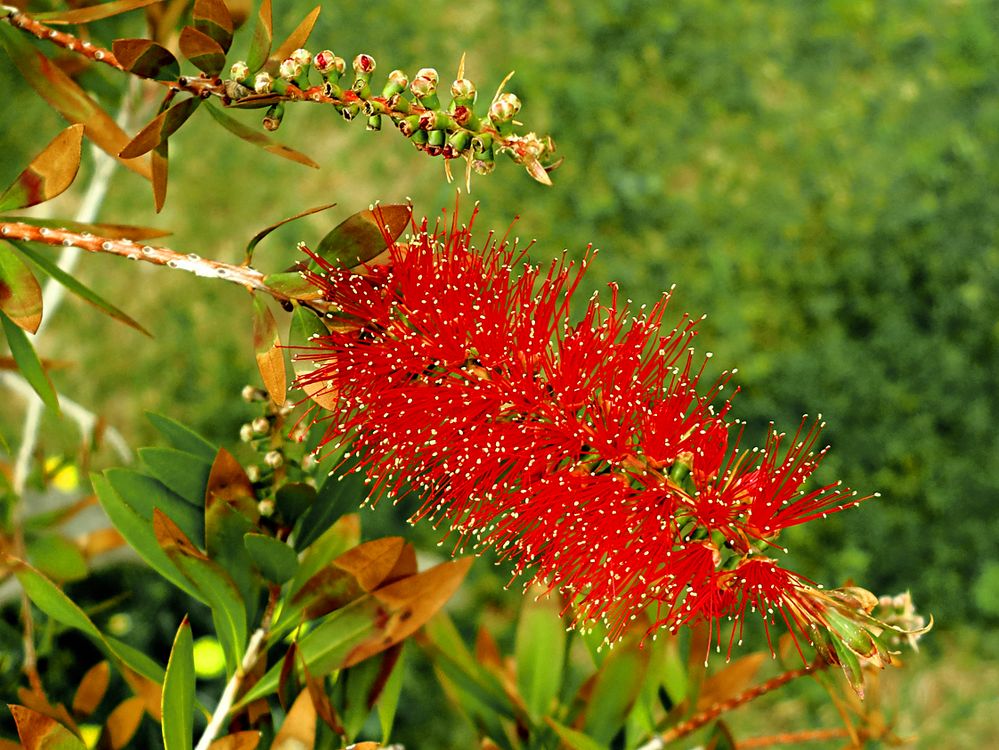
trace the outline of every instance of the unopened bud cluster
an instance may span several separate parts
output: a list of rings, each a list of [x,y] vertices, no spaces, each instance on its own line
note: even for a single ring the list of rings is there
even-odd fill
[[[451,97],[446,104],[441,102],[440,76],[435,68],[422,68],[411,78],[402,70],[391,70],[380,89],[372,80],[378,64],[370,54],[356,54],[351,63],[353,79],[342,80],[347,71],[347,61],[327,48],[313,55],[308,49],[299,48],[278,64],[275,76],[266,71],[253,72],[244,61],[235,62],[230,69],[232,80],[259,95],[280,95],[282,101],[303,100],[332,103],[346,121],[365,115],[368,129],[379,130],[386,117],[422,152],[447,159],[466,158],[471,168],[482,175],[493,170],[497,154],[504,153],[523,165],[535,179],[548,184],[547,171],[552,168],[554,145],[550,138],[541,138],[532,133],[519,135],[514,131],[521,103],[515,94],[500,91],[488,104],[484,113],[476,113],[477,88],[473,82],[460,75],[443,91]],[[270,131],[280,126],[284,108],[272,103],[265,116],[264,125]]]

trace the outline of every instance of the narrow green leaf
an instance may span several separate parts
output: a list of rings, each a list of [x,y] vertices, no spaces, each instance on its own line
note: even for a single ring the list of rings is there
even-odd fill
[[[169,489],[192,504],[200,508],[204,506],[206,488],[212,465],[189,453],[172,448],[145,447],[138,449],[138,455],[153,476]]]
[[[246,247],[246,260],[248,264],[252,261],[253,252],[258,244],[267,236],[272,232],[279,227],[303,217],[315,214],[333,207],[337,204],[332,203],[311,208],[301,212],[293,216],[286,218],[259,231],[249,242]]]
[[[405,669],[405,657],[406,645],[404,641],[400,646],[397,662],[384,686],[379,699],[376,704],[376,710],[381,729],[381,744],[388,746],[399,702]]]
[[[640,691],[647,670],[649,659],[648,652],[632,642],[621,644],[604,660],[590,694],[585,713],[584,732],[606,746],[623,726]]]
[[[294,576],[298,567],[298,558],[293,548],[277,539],[263,534],[255,533],[249,533],[244,536],[244,543],[247,550],[254,562],[265,578],[276,584],[283,584]]]
[[[32,13],[33,17],[50,25],[83,24],[111,17],[136,9],[151,5],[162,0],[112,0],[107,2],[80,8],[37,13]]]
[[[190,750],[193,742],[193,723],[195,680],[192,633],[186,614],[174,639],[163,683],[162,700],[162,732],[164,743],[164,750]]]
[[[343,697],[340,713],[343,726],[347,733],[348,741],[352,740],[359,734],[380,697],[386,683],[397,667],[402,645],[401,643],[340,673],[336,685]]]
[[[151,524],[154,516],[154,510],[158,508],[180,527],[184,534],[190,538],[199,539],[204,538],[204,516],[201,506],[195,506],[170,490],[157,479],[130,469],[115,468],[105,471],[106,477],[125,503],[129,505],[134,512]]]
[[[35,351],[23,330],[14,323],[4,312],[0,310],[0,320],[12,355],[21,373],[46,405],[54,411],[59,414],[58,397]]]
[[[41,289],[31,270],[17,254],[12,245],[4,241],[0,241],[0,311],[8,315],[13,322],[25,331],[33,333],[37,330],[42,318],[42,307],[43,301]]]
[[[84,611],[42,573],[24,562],[8,557],[5,563],[12,567],[14,572],[30,601],[48,616],[66,626],[79,630],[101,644],[106,645],[103,636]]]
[[[294,299],[303,300],[319,299],[323,294],[297,270],[288,272],[280,272],[267,275],[264,279],[264,283],[269,287]]]
[[[88,570],[87,562],[78,546],[58,532],[32,534],[26,541],[26,549],[28,560],[35,568],[50,578],[62,582],[80,580],[86,577]]]
[[[337,522],[347,509],[359,507],[368,493],[368,485],[364,484],[364,475],[354,472],[347,474],[340,474],[328,476],[319,490],[315,501],[302,517],[297,526],[294,543],[297,550],[302,551],[324,534]]]
[[[295,522],[307,511],[311,508],[316,501],[318,495],[316,489],[310,485],[303,483],[289,482],[278,489],[275,495],[275,505],[278,513],[283,521],[290,524]]]
[[[370,260],[382,252],[401,235],[410,224],[412,206],[396,204],[384,206],[376,206],[374,210],[364,210],[349,217],[326,235],[321,241],[316,250],[316,254],[335,267],[353,267]]]
[[[585,734],[557,722],[549,717],[545,717],[545,721],[554,729],[564,745],[571,750],[605,750],[607,745],[597,741]]]
[[[46,102],[71,122],[83,124],[88,138],[106,152],[117,159],[120,151],[129,141],[128,137],[109,115],[64,72],[25,39],[25,34],[6,23],[0,23],[0,45],[5,48],[10,58],[27,81]],[[150,165],[144,161],[120,159],[123,165],[147,179],[152,179]]]
[[[536,722],[552,713],[552,704],[561,688],[566,645],[566,631],[559,613],[560,608],[554,597],[550,595],[540,600],[529,600],[524,603],[518,624],[515,645],[516,675],[518,689],[525,702],[529,714]]]
[[[158,684],[162,684],[165,673],[163,667],[142,651],[109,635],[104,634],[104,639],[110,646],[113,653],[119,657],[123,663],[138,674],[149,679]]]
[[[156,571],[171,583],[199,601],[205,602],[204,598],[180,572],[159,546],[152,529],[151,519],[144,519],[127,503],[122,499],[105,476],[97,474],[91,474],[91,481],[100,504],[116,529],[120,532],[132,549]]]
[[[268,152],[303,165],[318,169],[319,165],[309,157],[289,147],[275,141],[266,134],[253,129],[226,114],[216,106],[209,105],[205,108],[217,123],[239,138]]]
[[[43,151],[39,153],[18,177],[0,196],[0,211],[30,207],[54,198],[68,188],[75,178],[79,168],[84,130],[82,125],[77,124],[69,127],[53,139]]]
[[[205,461],[211,463],[215,458],[219,448],[188,427],[166,416],[148,411],[146,416],[157,430],[174,448],[184,451]]]
[[[271,0],[262,0],[258,12],[257,21],[254,28],[247,57],[247,63],[251,72],[255,72],[261,68],[269,57],[273,36]]]
[[[74,277],[64,271],[46,255],[38,252],[29,245],[20,243],[15,243],[18,250],[25,255],[46,274],[81,298],[104,312],[111,317],[139,331],[147,336],[152,337],[148,330],[113,304],[105,300]]]

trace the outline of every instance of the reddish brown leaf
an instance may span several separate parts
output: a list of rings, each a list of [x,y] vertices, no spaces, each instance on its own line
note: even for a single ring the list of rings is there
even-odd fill
[[[167,192],[168,176],[168,142],[164,141],[151,151],[152,181],[155,213],[159,213],[164,205]]]
[[[195,28],[215,41],[224,52],[228,51],[231,44],[234,30],[232,16],[229,9],[223,0],[195,0],[192,15],[192,21]]]
[[[300,23],[295,29],[269,58],[271,64],[278,64],[287,58],[297,49],[305,47],[312,30],[321,11],[321,6],[316,6]]]
[[[88,138],[109,154],[116,157],[128,141],[128,137],[108,114],[53,62],[24,39],[23,33],[4,23],[0,23],[0,44],[5,47],[11,59],[29,84],[35,89],[44,100],[71,122],[83,124]],[[144,161],[122,160],[123,165],[146,178],[151,180],[151,169]]]
[[[38,154],[13,183],[0,196],[0,211],[30,207],[54,198],[68,188],[74,180],[79,168],[84,128],[80,123],[71,126],[54,138],[42,152]]]
[[[45,695],[21,686],[17,691],[18,698],[25,707],[35,712],[51,718],[74,733],[78,733],[77,725],[63,704],[59,703],[54,705],[50,703]]]
[[[179,44],[181,52],[191,63],[207,74],[213,76],[218,75],[225,63],[225,51],[214,38],[191,26],[185,26],[180,33]]]
[[[262,300],[254,295],[253,302],[253,339],[256,361],[264,384],[273,402],[279,406],[285,404],[287,393],[287,378],[284,354],[279,335],[276,321],[271,311]]]
[[[111,712],[105,724],[102,738],[112,750],[119,750],[126,747],[135,735],[145,711],[144,700],[138,695],[125,700]],[[97,746],[102,746],[100,741]]]
[[[315,742],[317,712],[307,689],[303,690],[298,696],[285,718],[271,746],[272,750],[311,750]]]
[[[88,559],[124,546],[127,542],[115,528],[104,528],[87,533],[76,540],[84,557]]]
[[[260,732],[256,731],[242,731],[222,737],[212,742],[209,746],[209,750],[255,750],[260,740]]]
[[[230,505],[254,523],[258,519],[259,513],[252,484],[245,471],[232,454],[222,447],[216,455],[210,472],[206,490],[206,515],[218,503],[223,502]]]
[[[385,620],[380,625],[378,634],[352,649],[341,664],[345,668],[354,665],[404,640],[427,622],[452,595],[466,575],[474,558],[463,558],[439,565],[424,573],[406,578],[372,592],[371,597],[385,607]]]
[[[42,295],[40,286],[27,264],[20,258],[8,243],[0,241],[0,311],[4,312],[17,326],[33,334],[37,330],[42,318]]]
[[[223,0],[231,16],[234,29],[239,29],[248,19],[253,10],[254,0]]]
[[[162,703],[162,688],[160,684],[125,667],[122,671],[122,676],[129,685],[135,695],[141,699],[146,712],[157,722],[161,721]]]
[[[295,668],[297,659],[298,650],[296,641],[291,643],[283,658],[278,683],[277,694],[281,708],[287,712],[294,696],[301,692],[301,688]]]
[[[180,76],[180,65],[172,53],[164,47],[149,39],[115,39],[112,46],[113,53],[123,67],[130,72],[141,77],[170,81],[175,80]]]
[[[106,693],[110,679],[110,666],[107,660],[97,663],[85,673],[75,693],[72,704],[72,710],[78,716],[87,718],[98,706]]]
[[[752,653],[729,664],[719,672],[708,677],[703,682],[698,698],[696,711],[700,712],[736,696],[747,688],[757,673],[765,657],[763,653]]]
[[[52,718],[26,707],[17,705],[10,705],[9,708],[14,718],[19,736],[21,740],[24,750],[85,750],[85,746],[82,741],[68,729]]]
[[[356,546],[333,560],[332,565],[351,574],[365,591],[372,591],[379,587],[396,567],[406,546],[405,540],[400,537],[384,537]]]
[[[344,730],[336,711],[331,702],[328,694],[324,687],[324,681],[312,675],[303,658],[301,663],[306,683],[306,688],[318,716],[326,724],[338,735],[344,735]]]
[[[33,17],[50,25],[83,24],[110,17],[136,9],[149,6],[162,0],[112,0],[112,1],[86,7],[67,10],[55,11],[33,14]]]
[[[197,108],[201,102],[199,98],[191,97],[181,101],[158,115],[142,129],[120,153],[123,158],[133,158],[143,155],[163,143],[181,127]]]

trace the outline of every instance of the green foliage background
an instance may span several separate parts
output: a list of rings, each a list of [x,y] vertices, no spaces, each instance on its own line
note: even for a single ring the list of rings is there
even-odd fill
[[[884,497],[791,536],[801,570],[821,582],[838,585],[846,576],[880,593],[908,589],[944,630],[965,622],[993,626],[999,616],[999,445],[996,438],[999,313],[999,3],[982,0],[836,0],[820,3],[705,0],[572,2],[405,2],[326,3],[310,47],[331,47],[346,59],[363,50],[376,56],[380,72],[434,65],[448,81],[462,52],[468,52],[467,71],[486,100],[509,69],[518,71],[509,86],[525,103],[520,120],[555,137],[566,162],[546,189],[503,160],[492,176],[473,180],[473,198],[481,201],[480,234],[520,217],[514,233],[540,240],[532,256],[541,261],[566,249],[578,256],[591,241],[602,249],[589,277],[595,288],[613,279],[639,304],[676,283],[675,312],[708,313],[699,344],[720,367],[739,367],[736,413],[749,421],[746,439],[761,443],[769,418],[792,430],[803,413],[823,413],[832,450],[821,475]],[[279,230],[260,251],[260,265],[273,270],[292,262],[296,240],[316,241],[334,222],[378,199],[388,202],[412,195],[419,213],[454,205],[454,187],[444,184],[440,162],[415,153],[396,132],[368,133],[321,108],[302,106],[290,108],[279,136],[324,165],[318,173],[271,157],[226,136],[205,115],[171,140],[172,191],[162,216],[152,219],[148,189],[130,173],[117,177],[101,219],[171,227],[171,246],[233,261],[258,228],[315,204],[339,201],[338,216],[321,214]],[[240,290],[109,258],[85,258],[81,274],[155,332],[154,342],[75,305],[41,346],[44,354],[76,363],[58,376],[64,393],[98,409],[137,444],[152,438],[141,411],[158,409],[228,442],[246,417],[237,390],[253,377],[248,300]],[[8,105],[0,110],[0,183],[13,178],[27,155],[57,133],[61,122],[27,93],[3,58],[0,85]],[[311,4],[281,1],[275,15],[276,34],[289,31]],[[0,431],[16,445],[18,407],[0,413]],[[123,35],[118,21],[97,26],[95,36]],[[90,73],[97,86],[118,80],[110,71]],[[73,198],[64,199],[56,211],[71,213]]]

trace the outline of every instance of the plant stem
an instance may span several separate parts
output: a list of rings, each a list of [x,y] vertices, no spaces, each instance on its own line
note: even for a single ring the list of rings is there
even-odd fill
[[[849,731],[842,727],[808,730],[757,737],[739,741],[738,746],[739,750],[746,748],[766,747],[779,744],[796,744],[842,738],[851,736]]]

